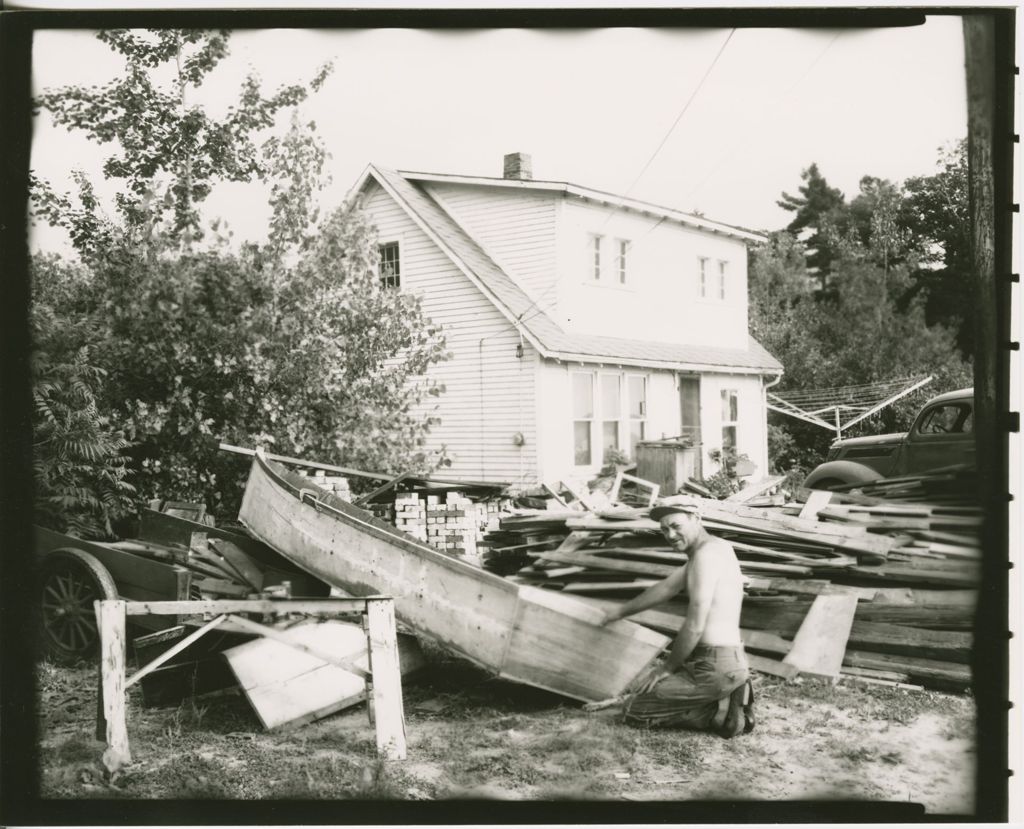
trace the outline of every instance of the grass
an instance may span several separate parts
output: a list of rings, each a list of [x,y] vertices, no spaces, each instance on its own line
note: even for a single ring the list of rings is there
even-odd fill
[[[867,796],[879,763],[894,768],[905,762],[878,724],[911,724],[926,712],[939,714],[943,742],[973,735],[973,702],[970,698],[805,681],[797,685],[762,676],[756,686],[763,716],[755,733],[728,742],[708,733],[626,727],[611,710],[588,715],[575,703],[549,693],[493,679],[465,662],[441,659],[404,690],[410,759],[405,763],[380,763],[364,706],[291,731],[265,732],[245,698],[236,693],[187,700],[171,708],[144,708],[138,688],[129,691],[129,730],[134,762],[107,780],[97,762],[104,746],[92,738],[96,701],[96,667],[59,668],[40,665],[43,783],[46,797],[273,799],[441,799],[490,790],[502,796],[544,800],[618,798],[627,793],[659,794],[665,784],[680,783],[667,797],[684,797],[709,777],[723,797],[755,778],[761,781],[752,791],[771,794],[782,766],[765,763],[766,752],[780,759],[805,756],[809,744],[816,748],[815,761],[839,763]]]

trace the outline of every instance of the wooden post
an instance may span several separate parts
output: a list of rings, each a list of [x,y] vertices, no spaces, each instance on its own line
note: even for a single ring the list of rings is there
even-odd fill
[[[401,682],[393,599],[369,599],[366,604],[367,610],[369,653],[372,678],[372,698],[374,706],[376,738],[378,753],[386,759],[406,759],[406,741]]]
[[[105,768],[112,773],[131,761],[128,738],[126,716],[125,664],[126,658],[126,625],[125,602],[120,600],[101,600],[94,603],[100,635],[100,653],[102,708],[106,724],[106,747],[102,759]]]

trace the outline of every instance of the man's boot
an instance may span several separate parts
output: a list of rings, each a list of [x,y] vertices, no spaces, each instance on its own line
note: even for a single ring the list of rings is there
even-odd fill
[[[743,707],[743,711],[745,722],[743,733],[749,733],[755,728],[755,716],[753,706],[754,698],[752,683],[749,679],[746,684],[747,692],[747,702]]]
[[[744,731],[746,724],[744,712],[744,707],[747,702],[748,696],[747,692],[749,683],[745,682],[731,693],[728,698],[728,709],[724,721],[717,731],[720,736],[729,739]]]

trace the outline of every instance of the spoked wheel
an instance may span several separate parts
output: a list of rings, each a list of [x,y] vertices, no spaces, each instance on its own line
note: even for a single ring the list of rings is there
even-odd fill
[[[94,557],[81,550],[57,550],[49,554],[43,564],[41,600],[44,645],[47,653],[55,662],[65,664],[94,657],[98,649],[99,637],[93,604],[97,600],[118,598],[117,588],[107,569]]]

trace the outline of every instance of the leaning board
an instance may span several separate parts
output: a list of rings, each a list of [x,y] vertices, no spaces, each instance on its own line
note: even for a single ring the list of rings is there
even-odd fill
[[[268,729],[298,725],[318,719],[364,700],[366,688],[362,677],[277,641],[261,637],[224,651],[223,655],[264,727]],[[369,671],[366,633],[360,625],[334,620],[308,622],[293,626],[284,631],[287,637],[323,653],[341,659],[354,658],[354,664]],[[414,637],[399,637],[399,658],[403,675],[426,663]]]

